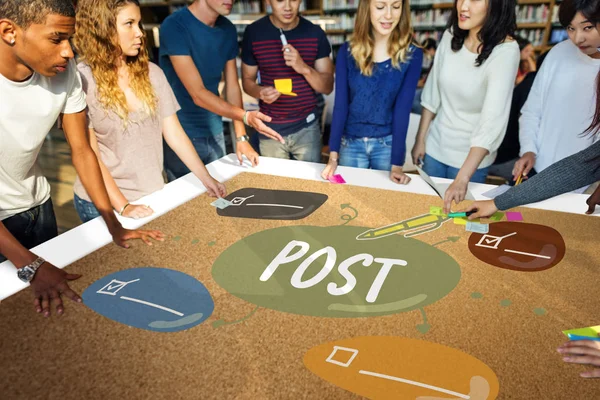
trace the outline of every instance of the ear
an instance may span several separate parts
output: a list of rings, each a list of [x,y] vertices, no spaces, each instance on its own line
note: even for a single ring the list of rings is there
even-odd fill
[[[10,45],[14,45],[16,41],[17,37],[17,33],[18,29],[16,24],[12,21],[8,19],[0,19],[0,40]]]

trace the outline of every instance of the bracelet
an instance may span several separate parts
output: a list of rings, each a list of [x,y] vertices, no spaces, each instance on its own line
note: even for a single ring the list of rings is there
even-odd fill
[[[128,201],[121,209],[118,213],[121,217],[122,216],[124,211],[125,211],[126,207],[128,207],[130,204]]]
[[[248,125],[247,118],[247,114],[248,116],[249,111],[246,110],[243,117],[243,123],[246,125]]]
[[[248,135],[244,135],[236,138],[236,142],[249,142],[249,138]]]

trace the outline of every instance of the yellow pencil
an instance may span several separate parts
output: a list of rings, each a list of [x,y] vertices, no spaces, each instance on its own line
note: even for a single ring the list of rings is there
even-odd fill
[[[515,183],[515,186],[519,185],[522,181],[523,176],[524,175],[520,174]]]

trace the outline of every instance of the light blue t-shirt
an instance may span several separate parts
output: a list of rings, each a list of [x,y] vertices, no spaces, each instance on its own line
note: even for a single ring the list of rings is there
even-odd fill
[[[234,24],[225,17],[219,16],[214,27],[206,25],[195,17],[187,7],[177,11],[165,19],[160,28],[160,44],[159,61],[182,109],[176,114],[189,137],[194,138],[214,136],[223,133],[222,117],[196,105],[176,73],[169,56],[191,56],[202,78],[205,87],[219,97],[218,87],[226,64],[229,60],[235,59],[238,54],[237,32]]]

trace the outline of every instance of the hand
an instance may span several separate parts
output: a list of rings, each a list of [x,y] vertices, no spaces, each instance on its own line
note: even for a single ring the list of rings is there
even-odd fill
[[[271,104],[275,102],[281,95],[281,93],[271,86],[267,86],[269,87],[264,87],[260,90],[259,95],[259,99],[268,104]]]
[[[513,176],[513,180],[516,181],[520,175],[526,176],[531,170],[534,166],[536,157],[535,153],[531,152],[526,152],[515,164],[512,172]]]
[[[589,207],[587,211],[586,210],[586,214],[593,214],[595,210],[595,206],[600,204],[600,186],[598,186],[591,196],[587,199],[586,203],[587,203]]]
[[[207,190],[208,195],[211,197],[225,197],[227,194],[225,186],[220,182],[214,179],[212,176],[209,175],[201,179],[203,184]]]
[[[34,298],[34,306],[37,313],[43,313],[44,317],[49,317],[51,313],[50,309],[51,303],[55,306],[57,315],[62,315],[64,310],[61,294],[76,302],[82,303],[81,297],[70,288],[67,282],[78,279],[82,275],[74,274],[70,274],[65,271],[58,268],[48,262],[44,262],[37,271],[30,283]]]
[[[146,230],[131,230],[125,229],[121,226],[119,226],[112,232],[111,232],[114,242],[118,245],[125,248],[129,248],[130,246],[127,241],[136,239],[140,239],[148,245],[152,245],[151,238],[160,241],[164,241],[165,236],[162,232],[155,230],[150,231]]]
[[[290,67],[296,72],[301,75],[304,75],[308,73],[309,67],[306,65],[298,51],[291,45],[288,44],[282,48],[283,56],[284,56],[285,64]]]
[[[248,142],[237,142],[236,147],[236,153],[238,160],[241,166],[243,163],[243,155],[245,155],[251,163],[253,167],[257,166],[259,162],[259,155],[252,147]]]
[[[421,165],[421,159],[422,161],[425,155],[425,142],[420,140],[416,141],[411,152],[413,163],[415,165]]]
[[[474,210],[474,213],[469,216],[468,219],[471,220],[479,218],[487,218],[491,216],[498,211],[498,210],[493,200],[487,200],[485,201],[478,201],[474,202],[467,208],[461,211],[469,212]]]
[[[149,206],[145,205],[141,205],[129,204],[125,209],[122,214],[122,216],[129,218],[137,219],[146,217],[153,214],[154,212]]]
[[[265,125],[264,122],[270,122],[272,118],[263,114],[258,111],[248,111],[246,119],[247,124],[254,128],[258,132],[272,139],[277,140],[282,143],[285,143],[281,135]]]
[[[443,213],[448,215],[451,211],[452,201],[453,201],[458,205],[465,198],[468,186],[468,181],[463,180],[456,178],[453,182],[448,188],[445,193]]]
[[[403,172],[403,168],[400,166],[392,165],[392,167],[390,173],[390,179],[394,182],[400,184],[406,185],[407,184],[411,181],[411,178]]]
[[[571,363],[590,365],[596,367],[600,367],[600,342],[589,340],[579,340],[575,341],[569,341],[557,349],[559,353],[564,354],[563,361]],[[600,378],[600,368],[594,368],[594,369],[581,373],[580,376],[586,378]]]
[[[335,175],[336,170],[338,165],[338,153],[336,152],[331,152],[330,155],[328,163],[324,169],[321,174],[321,176],[324,180],[328,180],[331,176]]]

